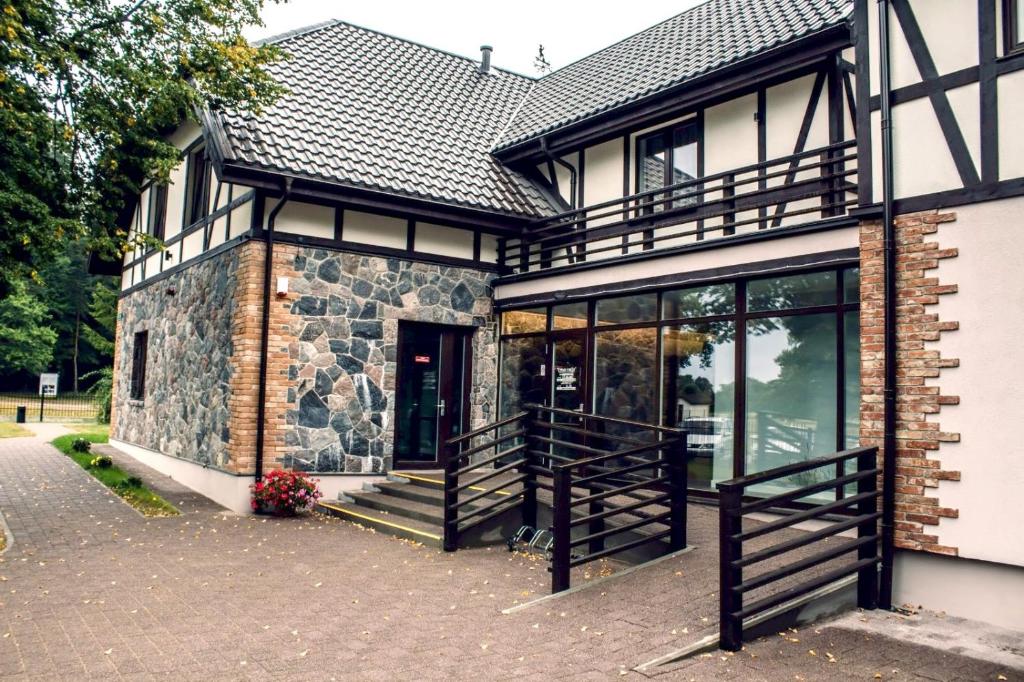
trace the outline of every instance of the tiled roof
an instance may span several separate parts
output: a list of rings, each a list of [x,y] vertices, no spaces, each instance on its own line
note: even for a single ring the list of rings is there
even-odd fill
[[[360,188],[495,212],[531,216],[549,214],[554,209],[525,177],[501,165],[488,152],[532,85],[533,79],[492,67],[489,74],[478,74],[478,62],[335,20],[271,39],[290,56],[268,69],[290,92],[257,116],[227,112],[219,114],[227,140],[226,159],[266,170],[285,172]]]
[[[634,101],[767,50],[843,22],[852,7],[852,0],[710,0],[702,4],[554,72],[539,80],[495,146],[495,151],[507,148],[567,125]]]

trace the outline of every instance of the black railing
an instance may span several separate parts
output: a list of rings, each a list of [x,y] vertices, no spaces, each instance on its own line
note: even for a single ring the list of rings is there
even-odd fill
[[[527,405],[524,412],[449,440],[445,468],[444,547],[447,552],[458,548],[460,535],[476,525],[520,506],[523,526],[537,529],[538,491],[550,494],[552,521],[549,531],[553,540],[550,553],[553,592],[569,589],[571,568],[659,541],[671,552],[686,547],[686,434],[683,430],[538,405]]]
[[[26,421],[40,422],[47,421],[84,421],[95,422],[98,416],[100,406],[96,396],[86,393],[67,393],[56,396],[42,396],[30,393],[0,393],[0,421],[16,420],[19,407],[24,407]]]
[[[743,646],[743,620],[852,575],[857,574],[858,607],[876,609],[878,592],[879,535],[877,527],[879,521],[877,478],[879,472],[876,447],[864,447],[840,452],[835,455],[792,464],[719,483],[720,557],[720,647],[726,650],[737,651]],[[843,488],[856,484],[856,494],[833,502],[819,505],[744,529],[743,516],[782,507],[816,494]],[[745,568],[818,543],[825,543],[838,534],[856,529],[856,538],[790,560],[781,566],[744,578]],[[793,526],[799,523],[813,520],[827,521],[828,525],[813,531],[793,533],[772,545],[745,553],[744,543]],[[749,593],[823,565],[830,564],[802,578],[797,584],[767,594],[745,604],[744,596]],[[828,478],[800,487],[786,486],[785,479],[823,469],[834,471]],[[781,482],[782,492],[744,502],[744,495],[753,486],[770,486]],[[845,474],[849,460],[856,460],[856,470]],[[855,551],[857,559],[842,561],[843,557]],[[837,522],[833,514],[848,515]]]
[[[841,216],[857,203],[855,179],[857,175],[855,141],[848,141],[642,192],[565,212],[527,225],[520,237],[499,240],[499,262],[506,273],[518,274],[542,269],[573,266],[626,253],[669,247],[716,237],[727,237],[743,231],[782,227],[783,223],[812,222]]]

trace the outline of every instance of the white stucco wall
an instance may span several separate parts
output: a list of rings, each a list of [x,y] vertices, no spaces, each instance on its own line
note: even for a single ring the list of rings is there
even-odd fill
[[[473,233],[470,231],[427,222],[416,221],[415,227],[414,250],[423,253],[468,259],[473,259]]]
[[[344,241],[367,244],[375,244],[381,246],[400,249],[405,249],[407,245],[407,221],[403,219],[356,211],[344,210],[342,237]]]
[[[1024,490],[1024,445],[1019,432],[1024,405],[1024,290],[1019,261],[1015,256],[1016,237],[1024,227],[1024,198],[1019,197],[956,208],[957,222],[941,225],[938,234],[940,249],[959,248],[958,257],[940,261],[939,283],[958,285],[957,293],[941,296],[937,309],[940,320],[959,321],[959,331],[943,333],[940,341],[930,345],[941,351],[943,357],[960,359],[959,367],[945,369],[933,384],[941,387],[942,394],[960,396],[960,405],[946,407],[931,420],[940,422],[942,431],[960,433],[960,443],[944,443],[938,453],[943,469],[961,471],[961,482],[942,482],[936,493],[944,507],[959,508],[959,519],[943,519],[938,529],[940,543],[958,547],[962,557],[1024,566],[1024,533],[1020,528],[1021,495]]]
[[[295,201],[289,201],[283,207],[276,218],[275,227],[279,231],[287,233],[327,239],[332,239],[334,235],[334,209],[331,207]],[[269,218],[269,210],[264,217],[265,223]]]

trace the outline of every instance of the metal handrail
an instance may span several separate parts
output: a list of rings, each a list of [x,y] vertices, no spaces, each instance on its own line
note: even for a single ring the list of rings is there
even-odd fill
[[[878,489],[877,447],[859,447],[827,456],[790,464],[718,483],[719,499],[720,583],[720,648],[735,652],[742,648],[744,619],[824,586],[853,573],[857,574],[858,607],[876,609],[878,597],[878,552],[880,537],[877,526],[881,513],[877,511]],[[808,509],[745,531],[743,527],[743,515],[761,511],[823,491],[841,488],[850,483],[857,483],[857,493],[853,496]],[[785,479],[795,474],[824,469],[832,466],[837,471],[828,479],[750,502],[743,502],[748,487]],[[789,528],[802,521],[821,520],[838,510],[854,509],[854,516],[817,530],[786,538],[744,555],[743,542]],[[857,529],[857,539],[837,546],[830,545],[822,551],[799,558],[745,580],[743,574],[745,568],[821,542],[852,529]],[[805,579],[795,585],[744,605],[745,594],[837,559],[856,550],[856,561]],[[848,474],[843,473],[844,464],[856,459],[856,470]]]

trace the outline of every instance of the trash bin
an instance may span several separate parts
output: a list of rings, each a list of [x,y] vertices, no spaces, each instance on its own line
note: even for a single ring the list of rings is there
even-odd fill
[[[26,406],[21,405],[16,407],[16,423],[26,423]]]

